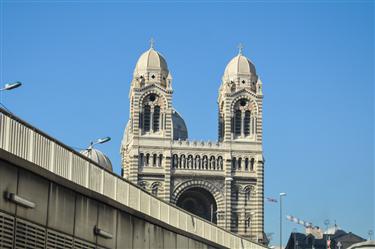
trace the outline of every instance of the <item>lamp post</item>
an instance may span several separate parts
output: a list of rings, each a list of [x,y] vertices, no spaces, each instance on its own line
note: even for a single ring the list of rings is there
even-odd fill
[[[17,82],[5,84],[3,88],[0,88],[0,91],[9,90],[11,90],[19,87],[23,84],[21,82],[17,81]]]
[[[11,113],[10,110],[7,109],[2,103],[2,93],[3,91],[7,91],[12,90],[21,86],[22,84],[22,83],[18,81],[13,83],[9,83],[5,84],[1,89],[0,87],[0,106],[1,106],[7,111],[10,113]]]
[[[286,193],[282,192],[279,194],[280,204],[280,249],[282,248],[282,197],[286,196]]]
[[[94,145],[98,144],[102,144],[107,142],[111,140],[111,138],[109,137],[104,137],[99,139],[98,139],[95,141],[90,142],[90,144],[88,148],[86,149],[89,151],[91,151],[93,149]]]

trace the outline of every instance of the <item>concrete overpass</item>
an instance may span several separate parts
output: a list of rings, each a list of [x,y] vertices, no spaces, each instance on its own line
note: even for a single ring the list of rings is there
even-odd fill
[[[0,108],[0,190],[1,194],[0,203],[0,248],[138,248],[142,249],[153,248],[241,248],[262,249],[266,247],[242,238],[183,210],[159,199],[119,176],[102,168],[94,162],[67,146],[27,123]]]

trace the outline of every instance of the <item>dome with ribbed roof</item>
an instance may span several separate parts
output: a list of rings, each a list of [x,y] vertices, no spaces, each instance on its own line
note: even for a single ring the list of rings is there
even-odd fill
[[[138,74],[141,75],[148,72],[161,72],[166,75],[168,75],[168,67],[165,58],[157,51],[152,47],[151,48],[142,54],[139,58],[136,65],[134,72],[134,74]]]
[[[241,77],[252,76],[256,76],[256,70],[254,64],[246,57],[240,53],[232,59],[231,60],[227,65],[225,69],[224,76],[224,78]]]
[[[113,171],[111,162],[107,156],[102,152],[96,149],[92,148],[93,149],[88,149],[80,151],[80,153],[87,157],[98,164],[100,166],[105,169],[110,170],[108,171]]]
[[[173,108],[172,117],[173,136],[173,140],[187,140],[188,138],[188,132],[187,127],[184,120],[180,114],[174,109]]]

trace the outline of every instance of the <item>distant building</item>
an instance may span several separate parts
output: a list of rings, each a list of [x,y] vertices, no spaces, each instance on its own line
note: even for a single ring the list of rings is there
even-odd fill
[[[223,75],[217,101],[218,109],[218,141],[189,141],[187,128],[184,119],[173,107],[172,100],[173,91],[171,74],[164,57],[152,47],[142,54],[136,64],[129,91],[130,114],[121,146],[123,177],[140,186],[154,195],[206,219],[221,227],[253,240],[264,241],[263,225],[264,221],[263,199],[264,187],[264,165],[262,143],[262,84],[256,72],[255,66],[240,51],[227,65]],[[194,100],[194,93],[203,89],[193,89],[190,96],[186,95],[186,104]],[[199,79],[199,75],[189,71],[184,75],[191,80]]]
[[[375,248],[375,240],[371,240],[367,241],[354,244],[347,249],[371,249]]]
[[[329,248],[334,249],[346,249],[350,247],[354,244],[365,241],[365,239],[357,235],[350,232],[348,233],[342,230],[338,229],[333,229],[332,234],[328,233],[323,234],[318,232],[312,233],[305,233],[307,234],[299,233],[291,233],[285,249],[325,249]],[[320,229],[317,230],[321,231]]]

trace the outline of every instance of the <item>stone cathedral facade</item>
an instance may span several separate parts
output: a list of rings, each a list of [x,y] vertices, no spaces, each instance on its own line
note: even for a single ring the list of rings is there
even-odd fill
[[[256,73],[255,66],[240,52],[226,65],[218,95],[218,138],[217,142],[188,140],[188,130],[182,117],[173,107],[172,100],[173,94],[172,77],[164,57],[152,47],[140,56],[136,64],[129,91],[130,112],[121,146],[122,166],[123,176],[155,195],[231,231],[256,241],[262,242],[264,238],[264,165],[262,146],[262,83]]]

